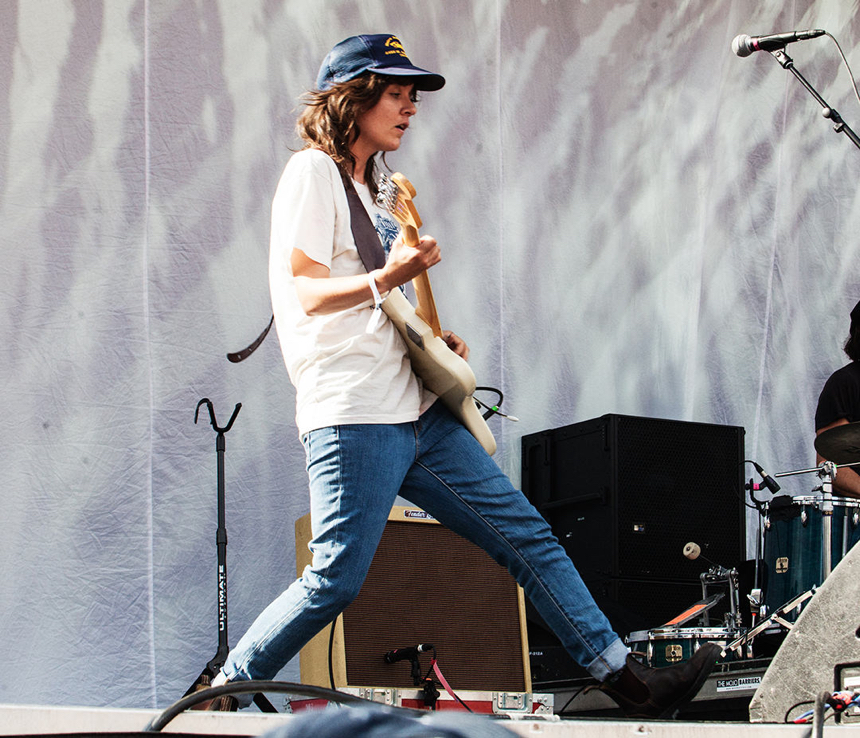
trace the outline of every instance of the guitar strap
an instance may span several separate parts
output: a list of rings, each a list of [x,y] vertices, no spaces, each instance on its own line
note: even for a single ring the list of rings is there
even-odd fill
[[[375,228],[354,186],[350,177],[343,177],[350,213],[350,221],[353,237],[361,260],[367,272],[383,267],[387,258]],[[227,357],[230,362],[237,363],[247,359],[259,346],[263,342],[271,327],[274,319],[273,315],[268,325],[253,343],[241,351],[228,353]]]
[[[353,237],[360,257],[365,268],[368,273],[384,266],[386,259],[385,253],[376,230],[354,186],[351,178],[344,176],[344,183],[350,211],[350,221]]]
[[[365,269],[369,273],[374,269],[382,268],[386,261],[386,255],[378,234],[371,220],[369,215],[352,183],[351,177],[345,185],[351,218],[351,229],[356,246]],[[411,302],[415,298],[410,281],[398,287]]]

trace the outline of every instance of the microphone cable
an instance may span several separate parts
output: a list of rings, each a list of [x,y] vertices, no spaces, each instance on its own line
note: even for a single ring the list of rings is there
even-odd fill
[[[848,73],[856,97],[859,103],[860,101],[860,92],[857,85],[849,63],[837,39],[829,32],[825,31],[825,35],[829,37],[834,42],[841,57]]]

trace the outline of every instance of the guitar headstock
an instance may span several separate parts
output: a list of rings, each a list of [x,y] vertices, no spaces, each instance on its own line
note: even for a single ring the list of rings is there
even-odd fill
[[[414,186],[401,173],[396,173],[389,177],[383,173],[379,183],[379,193],[377,197],[377,204],[389,211],[403,228],[412,227],[417,231],[421,226],[422,222],[412,201],[416,194]]]

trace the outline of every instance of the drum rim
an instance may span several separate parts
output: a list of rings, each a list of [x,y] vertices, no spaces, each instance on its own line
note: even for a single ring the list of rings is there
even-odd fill
[[[723,627],[718,628],[714,627],[697,627],[695,628],[658,628],[631,632],[627,637],[627,641],[631,643],[638,643],[650,640],[655,636],[660,636],[662,640],[670,637],[681,638],[689,638],[704,634],[709,635],[719,635],[731,638],[736,637],[736,631]],[[642,633],[646,636],[644,639]],[[634,636],[640,636],[635,639]]]
[[[799,504],[803,506],[807,505],[818,506],[818,504],[823,503],[823,497],[819,495],[799,495],[797,496],[791,496],[791,504]],[[860,499],[837,496],[832,496],[831,499],[834,505],[856,506],[860,507]],[[764,502],[764,507],[769,510],[771,500]]]

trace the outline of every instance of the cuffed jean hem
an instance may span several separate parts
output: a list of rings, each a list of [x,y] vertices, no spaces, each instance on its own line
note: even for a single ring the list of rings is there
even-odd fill
[[[601,653],[599,657],[587,665],[586,669],[592,677],[601,682],[605,680],[622,669],[625,665],[629,649],[620,639],[617,639]]]
[[[221,668],[220,673],[226,677],[226,681],[231,682],[243,680],[247,681],[250,678],[238,671],[233,671],[233,673],[229,673],[225,664],[225,666]]]

